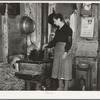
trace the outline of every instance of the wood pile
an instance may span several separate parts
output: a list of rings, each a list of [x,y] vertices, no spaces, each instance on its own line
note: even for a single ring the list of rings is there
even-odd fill
[[[25,84],[24,80],[20,79],[19,79],[15,76],[15,72],[12,68],[11,69],[9,64],[8,64],[4,64],[0,65],[0,90],[24,90],[25,86],[24,88]]]

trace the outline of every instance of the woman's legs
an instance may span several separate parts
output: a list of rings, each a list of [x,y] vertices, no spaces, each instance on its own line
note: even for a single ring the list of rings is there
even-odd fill
[[[64,86],[63,81],[62,79],[57,80],[59,81],[59,86],[57,90],[60,90],[58,91],[63,90]]]
[[[69,80],[64,80],[60,79],[58,80],[59,82],[59,86],[57,90],[61,91],[66,90],[64,91],[68,91],[69,85]]]
[[[69,80],[64,80],[64,82],[65,86],[64,84],[64,90],[67,91],[69,86]]]

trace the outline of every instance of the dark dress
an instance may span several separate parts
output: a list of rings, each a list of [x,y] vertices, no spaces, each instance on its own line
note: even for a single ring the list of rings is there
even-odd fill
[[[54,50],[54,58],[52,72],[52,76],[50,77],[55,78],[61,79],[68,80],[72,79],[72,64],[71,60],[72,61],[71,57],[71,53],[72,37],[72,30],[68,25],[64,24],[62,28],[56,30],[55,36],[53,40],[49,42],[47,47],[49,48],[54,47],[55,47]],[[64,53],[64,52],[68,52],[66,59],[61,59]]]

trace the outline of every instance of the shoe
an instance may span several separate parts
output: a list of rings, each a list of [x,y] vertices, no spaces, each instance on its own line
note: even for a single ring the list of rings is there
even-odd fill
[[[58,90],[56,91],[63,91],[64,89],[60,87],[56,89]]]

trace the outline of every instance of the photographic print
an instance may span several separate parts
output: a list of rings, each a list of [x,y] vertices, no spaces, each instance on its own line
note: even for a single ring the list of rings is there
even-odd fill
[[[94,99],[94,97],[99,98],[97,91],[100,91],[100,63],[99,65],[100,59],[100,42],[99,37],[100,29],[99,31],[100,25],[100,2],[98,1],[92,2],[94,1],[40,1],[0,1],[0,91],[3,97],[7,99],[6,95],[11,98],[15,97],[16,98],[21,98],[30,99],[37,98],[57,98],[61,99],[66,98],[78,99],[83,98],[87,99],[87,97]],[[8,96],[10,92],[12,96]]]

